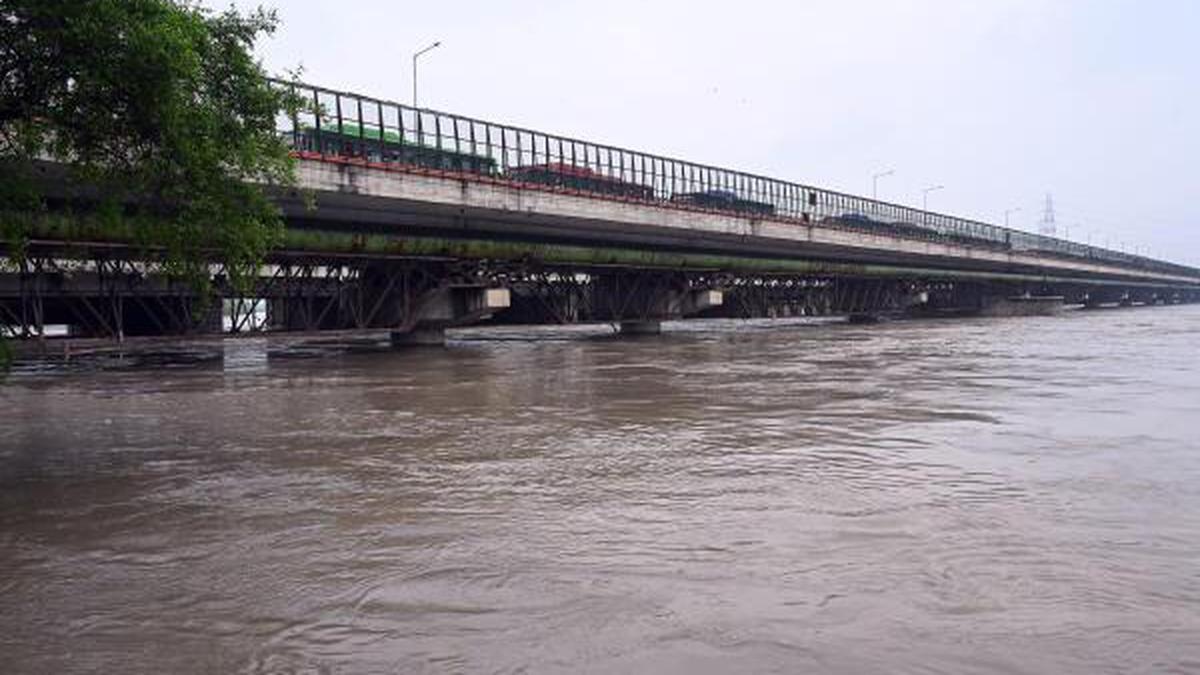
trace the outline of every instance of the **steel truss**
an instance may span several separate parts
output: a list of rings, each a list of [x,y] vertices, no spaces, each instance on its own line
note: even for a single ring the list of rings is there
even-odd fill
[[[919,302],[933,309],[978,309],[987,298],[1061,294],[1067,302],[1083,304],[1138,304],[1193,302],[1200,291],[1145,287],[1098,286],[1084,282],[1052,285],[969,281],[787,275],[742,275],[706,270],[547,265],[532,261],[507,262],[277,253],[246,289],[235,288],[221,264],[212,264],[207,292],[170,277],[162,263],[106,248],[87,254],[37,250],[17,260],[0,258],[0,328],[11,337],[33,339],[48,337],[47,326],[66,326],[65,336],[119,339],[136,335],[194,335],[199,333],[386,329],[402,333],[415,329],[430,299],[457,287],[507,287],[512,293],[512,307],[493,320],[504,323],[636,322],[678,318],[693,314],[742,318],[820,315],[874,315],[900,312]],[[722,291],[723,305],[689,309],[689,294],[706,290]]]
[[[439,289],[467,285],[495,285],[501,276],[486,263],[466,261],[389,260],[337,257],[283,257],[263,267],[247,289],[235,288],[222,264],[211,264],[208,289],[201,293],[196,286],[170,277],[162,263],[108,253],[86,257],[67,258],[60,252],[26,255],[18,261],[0,258],[0,328],[12,337],[31,339],[48,337],[48,326],[65,326],[66,336],[117,339],[138,335],[190,335],[222,332],[239,333],[384,328],[401,331],[412,330],[424,303]]]

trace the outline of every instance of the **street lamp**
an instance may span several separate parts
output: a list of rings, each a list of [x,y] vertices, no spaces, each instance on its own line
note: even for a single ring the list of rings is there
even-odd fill
[[[418,106],[417,64],[419,57],[428,52],[440,46],[440,41],[437,41],[413,54],[412,59],[413,79],[412,77],[413,95],[413,108],[419,107]]]
[[[1010,220],[1009,218],[1012,213],[1021,212],[1020,206],[1015,208],[1009,209],[1004,212],[1005,222],[1005,227],[1008,228],[1010,224]]]
[[[944,189],[945,185],[936,185],[923,189],[923,210],[928,211],[928,193],[939,190]]]
[[[873,199],[877,199],[877,191],[878,179],[894,175],[895,171],[893,170],[888,170],[883,172],[877,173],[872,175],[873,192],[872,190]]]

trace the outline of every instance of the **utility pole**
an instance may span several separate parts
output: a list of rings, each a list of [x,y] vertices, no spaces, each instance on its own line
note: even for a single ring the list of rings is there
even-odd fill
[[[872,199],[878,199],[878,195],[877,188],[879,179],[882,178],[894,175],[895,171],[896,170],[891,169],[878,173],[872,175]]]
[[[944,189],[945,185],[936,185],[923,189],[923,210],[928,212],[928,196],[930,192],[936,191]]]
[[[437,41],[413,54],[412,59],[412,67],[413,75],[412,79],[413,95],[413,107],[418,108],[418,99],[417,70],[418,58],[424,54],[440,46],[440,41]]]

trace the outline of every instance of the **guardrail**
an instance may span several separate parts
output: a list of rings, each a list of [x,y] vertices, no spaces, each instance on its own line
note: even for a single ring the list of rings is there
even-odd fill
[[[709,210],[892,234],[907,237],[1108,262],[1144,270],[1200,277],[1200,270],[1131,254],[791,182],[466,117],[296,82],[272,80],[272,84],[292,92],[302,104],[294,115],[280,117],[278,128],[297,151],[407,165],[432,170],[474,174],[505,180],[615,198]]]

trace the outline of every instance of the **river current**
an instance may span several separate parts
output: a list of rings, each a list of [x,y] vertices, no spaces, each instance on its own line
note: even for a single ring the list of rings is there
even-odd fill
[[[901,322],[870,326],[719,322],[673,323],[662,337],[617,339],[541,330],[469,331],[443,349],[279,355],[263,340],[227,341],[223,361],[135,368],[15,373],[0,389],[0,671],[7,673],[751,673],[1200,673],[1200,306],[1067,313],[1056,317]]]

